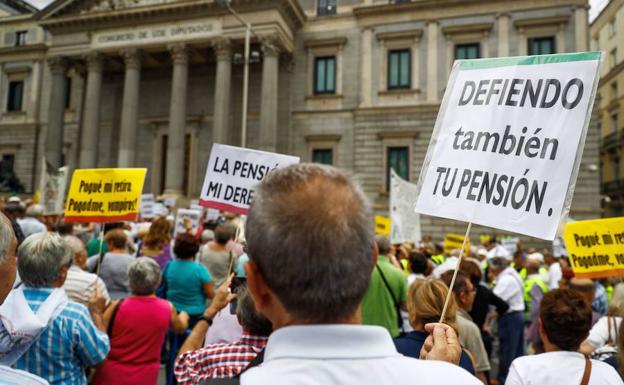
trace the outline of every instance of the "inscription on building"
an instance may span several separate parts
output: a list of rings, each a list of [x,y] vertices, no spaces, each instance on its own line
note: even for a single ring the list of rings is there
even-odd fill
[[[93,34],[92,45],[98,48],[114,47],[151,44],[164,43],[183,40],[186,41],[194,39],[210,38],[220,33],[220,24],[213,20],[202,20],[189,22],[165,25],[160,25],[122,30],[106,31]]]

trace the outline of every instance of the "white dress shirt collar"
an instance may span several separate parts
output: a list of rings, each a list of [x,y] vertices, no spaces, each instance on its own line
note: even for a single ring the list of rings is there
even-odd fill
[[[344,358],[372,358],[400,356],[395,347],[391,337],[386,329],[378,326],[372,326],[337,324],[329,324],[325,325],[308,325],[283,327],[273,332],[269,338],[265,352],[265,362],[283,358],[339,359]]]

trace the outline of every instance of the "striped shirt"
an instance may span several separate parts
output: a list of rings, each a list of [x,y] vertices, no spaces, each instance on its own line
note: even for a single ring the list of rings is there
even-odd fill
[[[79,267],[73,264],[68,271],[66,280],[63,286],[70,300],[86,305],[97,287],[104,297],[108,305],[110,298],[106,286],[101,278],[96,275],[83,270]]]
[[[15,367],[29,372],[44,378],[52,385],[87,385],[87,381],[83,367],[96,365],[104,360],[110,348],[109,339],[107,335],[96,328],[86,307],[75,302],[69,301],[48,327],[30,347],[26,353],[16,362]],[[53,290],[49,288],[24,288],[24,295],[32,310],[36,311]]]
[[[217,344],[209,345],[195,351],[190,351],[180,355],[176,361],[174,372],[179,385],[186,385],[197,384],[201,381],[214,378],[232,378],[239,374],[257,355],[266,345],[268,337],[252,336],[245,331],[240,340],[230,344]]]

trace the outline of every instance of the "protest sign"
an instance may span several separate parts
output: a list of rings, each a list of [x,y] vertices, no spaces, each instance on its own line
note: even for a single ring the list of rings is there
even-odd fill
[[[274,169],[298,163],[298,157],[236,147],[218,144],[214,143],[212,148],[199,203],[203,206],[240,214],[247,214],[250,205],[253,198],[254,187]]]
[[[140,213],[143,218],[151,218],[155,217],[154,209],[155,199],[154,194],[150,193],[141,195],[140,208]]]
[[[165,216],[169,215],[170,211],[169,210],[164,204],[160,202],[156,202],[155,204],[154,202],[154,216]]]
[[[565,245],[571,266],[577,278],[599,278],[620,275],[624,275],[624,217],[572,222],[567,223],[564,235]]]
[[[464,242],[464,236],[457,234],[446,234],[444,241],[444,253],[449,254],[456,250],[461,249]],[[470,240],[468,239],[465,244],[464,249],[464,253],[465,255],[469,254],[470,244]]]
[[[220,212],[218,209],[208,208],[206,211],[205,220],[208,222],[216,222],[219,220],[220,216]]]
[[[421,235],[420,216],[412,210],[415,205],[417,197],[417,186],[404,180],[391,169],[390,203],[391,225],[391,243],[396,244],[410,241],[417,242],[421,240]]]
[[[474,223],[550,240],[555,237],[559,222],[567,216],[573,193],[598,80],[597,74],[601,59],[601,52],[580,53],[455,61],[452,70],[420,177],[416,212]]]
[[[63,213],[65,193],[67,183],[68,169],[67,167],[62,167],[56,170],[44,161],[44,168],[42,171],[40,189],[40,194],[41,204],[44,210],[44,215],[58,215]]]
[[[170,208],[174,208],[176,206],[177,198],[178,197],[172,196],[168,196],[163,199],[163,203],[166,207]]]
[[[191,230],[195,235],[199,228],[202,212],[201,210],[185,209],[178,209],[176,217],[175,227],[174,231],[175,235],[186,232],[187,230],[185,223],[185,217],[191,226]]]
[[[101,222],[134,221],[137,217],[145,175],[147,170],[143,168],[127,169],[115,168],[117,169],[80,169],[74,171],[69,190],[65,210],[65,222]]]
[[[517,252],[518,248],[518,245],[520,241],[518,237],[506,237],[502,239],[501,244],[511,255],[513,255]]]
[[[391,229],[391,218],[383,216],[377,215],[374,217],[375,221],[375,234],[379,235],[383,235],[387,237],[391,236],[390,235]]]

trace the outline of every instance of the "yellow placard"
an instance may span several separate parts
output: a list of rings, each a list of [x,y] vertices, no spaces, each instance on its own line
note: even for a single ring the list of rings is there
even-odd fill
[[[143,168],[113,168],[111,169],[80,169],[74,171],[68,193],[65,209],[65,222],[105,222],[128,221],[136,220],[144,181],[147,169]]]
[[[461,249],[464,240],[464,236],[459,234],[452,234],[448,233],[450,234],[446,234],[444,241],[444,254],[450,254],[453,250],[457,249]],[[464,250],[464,254],[466,257],[469,253],[470,247],[470,239],[466,243]]]
[[[388,237],[390,236],[391,228],[391,218],[377,215],[375,217],[375,233],[381,235]]]
[[[568,222],[564,233],[564,239],[571,265],[576,277],[585,278],[599,278],[620,275],[624,275],[624,217],[584,221]]]

